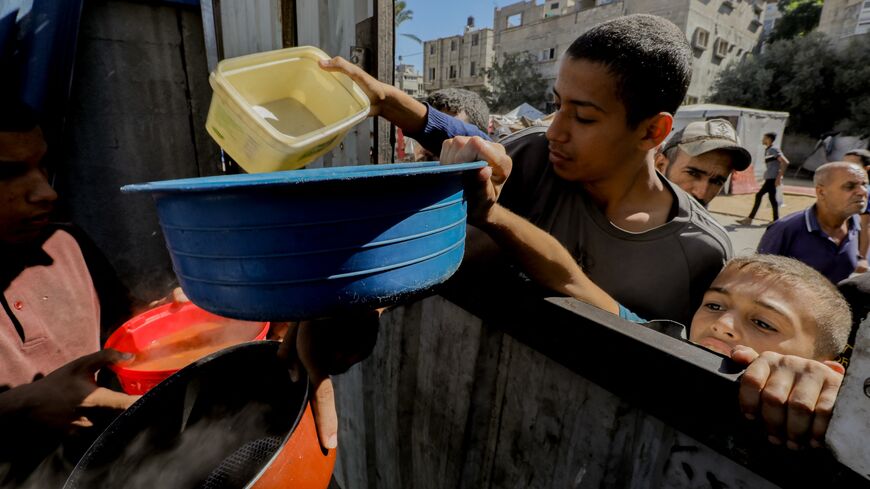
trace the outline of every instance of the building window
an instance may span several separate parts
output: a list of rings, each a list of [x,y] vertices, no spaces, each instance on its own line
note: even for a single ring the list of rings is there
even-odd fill
[[[522,25],[522,13],[518,13],[510,16],[507,19],[507,28],[518,27]]]
[[[476,34],[472,34],[471,41],[472,46],[477,46],[479,43],[479,34],[475,33]]]
[[[454,65],[450,65],[449,70],[449,78],[451,79],[455,79],[457,76],[456,66]]]
[[[470,76],[474,77],[475,75],[476,77],[476,63],[475,61],[471,61],[470,66]]]
[[[550,5],[550,10],[555,10],[559,8],[559,3],[557,2]]]
[[[728,42],[723,39],[719,38],[714,44],[714,50],[713,55],[718,58],[722,58],[726,57],[729,51],[729,46]]]
[[[429,78],[430,80],[434,80],[435,78],[435,68],[430,68],[429,74]]]
[[[863,4],[861,12],[859,13],[858,22],[855,30],[855,34],[864,34],[870,32],[870,0],[866,0]]]
[[[555,48],[551,48],[543,50],[539,53],[539,61],[546,61],[553,60],[555,57]]]
[[[430,55],[434,55],[435,53],[435,47],[436,47],[435,43],[431,43],[429,46],[429,53]]]
[[[686,104],[689,105],[696,104],[699,102],[699,98],[695,96],[687,96],[686,99]]]
[[[451,40],[451,51],[455,51],[456,49],[456,40]]]
[[[703,50],[708,47],[709,39],[709,32],[704,29],[699,27],[695,31],[693,36],[692,43],[693,47],[699,49]]]

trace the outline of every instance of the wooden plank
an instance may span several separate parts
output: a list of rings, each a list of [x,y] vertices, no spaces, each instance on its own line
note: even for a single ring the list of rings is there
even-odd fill
[[[868,421],[870,417],[870,317],[861,324],[857,333],[854,348],[842,387],[840,389],[833,416],[825,441],[834,453],[838,460],[865,478],[870,479],[870,425]]]
[[[495,328],[483,327],[481,334],[480,348],[474,362],[474,384],[471,395],[471,404],[466,422],[467,429],[461,450],[463,461],[461,476],[457,487],[471,489],[490,486],[490,479],[496,455],[496,449],[501,421],[501,410],[492,407],[502,405],[509,371],[506,367],[509,363],[511,350],[510,345],[511,339]]]
[[[687,343],[630,323],[583,303],[563,298],[541,300],[541,291],[520,281],[510,273],[503,275],[490,271],[486,277],[460,273],[460,279],[441,291],[451,300],[485,318],[525,344],[600,386],[689,435],[772,481],[786,485],[804,483],[823,484],[836,482],[847,485],[862,484],[855,474],[834,460],[830,453],[822,450],[794,452],[767,444],[762,428],[758,424],[746,422],[738,413],[736,400],[736,381],[739,370],[729,361]],[[576,345],[594,345],[578,355]]]
[[[394,55],[395,51],[394,26],[394,0],[374,0],[376,37],[375,60],[376,78],[381,81],[390,85],[394,84]],[[375,126],[376,155],[375,163],[389,163],[394,161],[395,133],[394,126],[384,118],[378,117]]]
[[[296,24],[296,0],[281,0],[281,16],[282,38],[282,48],[293,47],[298,46],[297,37],[298,30]]]
[[[337,413],[339,417],[339,443],[336,463],[333,474],[334,478],[342,489],[349,489],[359,487],[368,487],[365,457],[365,451],[358,448],[365,446],[369,433],[365,425],[366,418],[363,404],[360,400],[364,399],[363,385],[366,373],[364,364],[358,364],[341,375],[333,377]]]
[[[69,145],[55,148],[59,157],[58,191],[67,198],[69,216],[87,232],[107,255],[121,278],[137,297],[149,301],[163,297],[172,287],[175,279],[151,198],[119,194],[117,188],[135,182],[198,176],[199,170],[191,132],[189,103],[178,11],[177,7],[129,2],[85,2],[81,23],[69,115]]]
[[[373,355],[363,363],[362,379],[353,373],[335,378],[341,406],[356,405],[352,412],[342,408],[342,414],[365,412],[365,420],[342,421],[343,429],[365,425],[367,441],[361,441],[357,434],[343,435],[336,478],[344,489],[367,487],[388,488],[472,487],[476,488],[623,487],[748,487],[768,489],[775,487],[743,467],[631,405],[528,346],[505,335],[488,335],[480,320],[440,298],[431,298],[390,311],[382,320],[381,335]],[[370,468],[365,475],[358,466],[354,475],[345,468],[364,459]],[[357,388],[345,384],[355,382],[367,384],[362,395]]]
[[[207,60],[203,58],[204,32],[201,26],[205,23],[196,12],[185,9],[179,11],[179,25],[181,32],[184,71],[186,78],[186,93],[189,105],[189,123],[194,152],[200,176],[208,176],[222,174],[222,168],[220,160],[220,148],[208,134],[205,129],[212,91],[208,81],[209,71],[207,65]]]
[[[441,298],[430,298],[391,311],[382,325],[379,343],[371,357],[364,361],[364,397],[342,401],[363,406],[367,441],[344,446],[338,457],[365,459],[368,467],[364,485],[348,479],[348,487],[473,487],[477,488],[552,487],[744,487],[773,488],[771,480],[789,487],[805,482],[824,486],[823,481],[849,487],[868,487],[823,451],[793,452],[767,444],[762,427],[742,420],[736,408],[734,378],[719,357],[591,308],[562,300],[542,300],[525,287],[509,292],[513,285],[499,277],[489,276],[487,287],[447,288],[443,292],[468,309],[462,310]],[[492,321],[485,324],[466,310],[477,311]]]

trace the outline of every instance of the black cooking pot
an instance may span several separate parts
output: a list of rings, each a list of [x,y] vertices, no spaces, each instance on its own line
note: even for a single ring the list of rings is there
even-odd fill
[[[81,459],[64,486],[68,489],[87,488],[189,488],[193,489],[290,487],[321,489],[328,487],[335,458],[334,450],[325,453],[320,449],[308,403],[308,381],[291,382],[286,366],[277,359],[278,342],[261,341],[237,345],[211,355],[183,369],[156,386],[114,421],[99,437]]]

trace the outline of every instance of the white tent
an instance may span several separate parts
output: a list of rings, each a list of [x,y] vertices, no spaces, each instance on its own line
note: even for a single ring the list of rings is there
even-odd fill
[[[522,103],[522,104],[504,115],[503,118],[518,119],[525,117],[531,120],[536,120],[542,118],[544,114],[527,103]]]
[[[756,179],[761,179],[765,170],[764,159],[764,148],[761,141],[763,134],[770,132],[774,132],[778,134],[776,145],[780,145],[789,114],[784,112],[769,111],[743,107],[712,104],[681,105],[675,116],[673,131],[681,129],[691,122],[719,118],[726,119],[734,125],[741,143],[751,154]]]

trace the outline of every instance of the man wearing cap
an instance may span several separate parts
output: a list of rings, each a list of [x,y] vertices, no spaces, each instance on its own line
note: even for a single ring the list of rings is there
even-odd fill
[[[697,121],[674,133],[656,155],[656,168],[667,178],[691,195],[705,207],[716,197],[732,171],[744,171],[751,162],[751,154],[740,145],[740,141],[731,123],[723,119],[713,119],[708,121]]]

